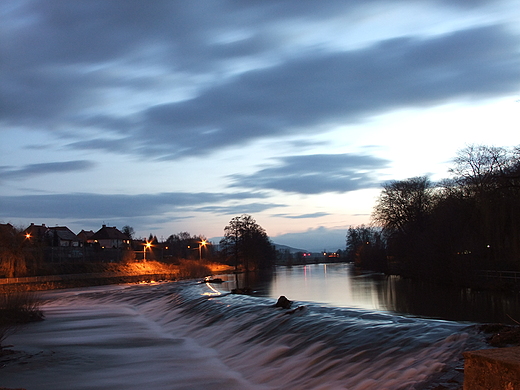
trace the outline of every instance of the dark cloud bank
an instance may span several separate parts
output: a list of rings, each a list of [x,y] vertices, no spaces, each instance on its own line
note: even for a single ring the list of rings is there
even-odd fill
[[[191,193],[173,192],[169,193],[130,195],[109,195],[82,193],[39,195],[9,196],[0,196],[0,218],[18,217],[23,218],[60,218],[64,219],[77,218],[97,218],[101,219],[116,217],[124,218],[145,217],[169,212],[182,211],[211,211],[223,214],[237,210],[232,208],[224,209],[220,206],[214,206],[228,201],[241,202],[246,202],[250,199],[265,198],[262,193]],[[247,204],[241,207],[245,212],[253,210],[260,211],[264,209],[279,206],[275,204],[263,203],[254,203],[250,208]]]
[[[426,107],[460,99],[483,99],[518,91],[520,84],[520,38],[500,24],[464,28],[436,36],[410,36],[383,40],[353,50],[334,51],[320,47],[293,52],[285,48],[280,26],[290,22],[319,22],[356,8],[381,3],[377,1],[332,1],[323,3],[283,1],[274,3],[262,1],[56,1],[3,2],[1,26],[2,84],[0,124],[7,129],[26,126],[55,134],[69,141],[66,147],[71,150],[132,154],[144,159],[172,160],[193,156],[206,156],[217,151],[249,144],[259,139],[312,135],[334,126],[360,122],[371,116],[404,107]],[[281,205],[253,201],[248,205],[212,206],[230,200],[242,201],[264,196],[240,194],[174,193],[135,196],[82,194],[0,196],[0,216],[55,217],[98,217],[148,215],[181,207],[226,214],[243,209],[259,211]],[[378,185],[374,172],[387,166],[388,161],[365,155],[332,155],[288,156],[272,160],[272,165],[250,175],[230,175],[231,187],[256,191],[265,189],[308,194],[351,191]],[[162,103],[145,101],[116,115],[105,108],[105,102],[99,99],[106,91],[117,90],[136,97],[155,93],[166,81],[168,75],[179,81],[172,84],[172,99]],[[15,167],[4,163],[0,170],[0,180],[22,179],[38,174],[80,171],[93,168],[93,162],[80,160],[37,164]],[[445,7],[463,9],[469,2],[426,1]],[[229,63],[240,69],[241,62],[258,64],[242,71],[229,72]],[[244,36],[218,41],[219,35],[231,35],[244,32]],[[472,7],[484,6],[487,1],[471,2]]]
[[[318,21],[325,20],[333,14],[361,6],[362,2],[354,2],[349,6],[335,1],[317,10],[314,3],[283,3],[278,4],[227,2],[204,2],[204,7],[190,2],[28,1],[8,13],[19,22],[7,24],[3,41],[4,104],[3,119],[8,124],[33,124],[41,127],[58,128],[69,125],[97,128],[119,136],[117,140],[100,137],[74,140],[68,147],[85,150],[100,149],[112,152],[140,154],[145,157],[173,159],[188,156],[208,154],[226,147],[243,145],[257,139],[315,132],[315,126],[346,124],[401,107],[423,107],[461,98],[484,98],[516,91],[520,83],[520,67],[519,38],[500,25],[477,27],[429,37],[405,37],[380,41],[369,46],[347,51],[332,51],[321,48],[305,50],[288,55],[276,25],[280,20],[295,21],[298,17]],[[118,116],[102,112],[102,107],[96,107],[99,113],[77,114],[85,105],[95,105],[100,91],[125,87],[130,93],[151,92],[164,80],[165,73],[156,74],[157,67],[189,79],[209,79],[198,83],[190,99],[150,106]],[[261,63],[267,56],[271,62],[229,77],[220,77],[225,63],[247,59]],[[214,36],[225,32],[234,33],[238,30],[247,31],[246,37],[222,43],[215,41]]]

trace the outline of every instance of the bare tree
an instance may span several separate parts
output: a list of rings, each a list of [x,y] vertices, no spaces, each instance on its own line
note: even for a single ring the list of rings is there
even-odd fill
[[[269,239],[264,229],[249,215],[244,214],[233,218],[225,228],[225,233],[224,237],[220,242],[221,249],[228,257],[233,259],[236,269],[241,264],[246,270],[250,269],[267,268],[273,265],[276,256],[274,248]]]
[[[415,177],[402,181],[393,181],[385,185],[383,190],[376,203],[372,216],[374,222],[382,227],[388,233],[396,232],[406,234],[423,222],[425,218],[432,208],[434,195],[433,186],[427,177]]]

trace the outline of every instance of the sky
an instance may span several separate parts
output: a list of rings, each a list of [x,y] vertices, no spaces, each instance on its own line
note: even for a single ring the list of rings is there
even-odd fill
[[[325,1],[193,0],[188,1],[102,0],[3,0],[0,4],[0,222],[25,227],[31,223],[98,231],[102,224],[133,227],[138,238],[152,234],[161,239],[183,231],[212,238],[222,236],[226,225],[235,215],[250,214],[274,242],[313,251],[343,249],[348,227],[370,223],[371,212],[385,182],[426,175],[433,181],[447,178],[456,152],[471,144],[510,147],[520,144],[520,0],[336,0]]]

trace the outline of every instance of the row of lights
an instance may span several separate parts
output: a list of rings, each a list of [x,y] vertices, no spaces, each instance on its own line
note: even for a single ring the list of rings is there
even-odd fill
[[[206,240],[202,240],[199,244],[198,248],[199,252],[199,260],[203,259],[202,258],[202,247],[207,245],[207,241]],[[152,247],[152,243],[148,241],[146,241],[143,252],[144,254],[144,261],[146,261],[146,249],[150,249]],[[189,249],[189,246],[188,247]]]

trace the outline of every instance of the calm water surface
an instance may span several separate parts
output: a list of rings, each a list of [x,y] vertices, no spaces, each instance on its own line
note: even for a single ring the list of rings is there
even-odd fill
[[[450,287],[424,282],[414,281],[394,276],[387,276],[379,274],[356,273],[351,264],[338,263],[340,264],[316,264],[287,267],[279,265],[273,273],[258,275],[239,275],[239,286],[250,285],[258,295],[277,299],[281,294],[294,301],[319,303],[331,306],[383,311],[415,316],[457,321],[480,322],[497,322],[513,324],[520,319],[520,296],[516,293],[490,292]],[[218,288],[229,291],[236,286],[235,275],[227,275],[223,278],[228,281]]]

